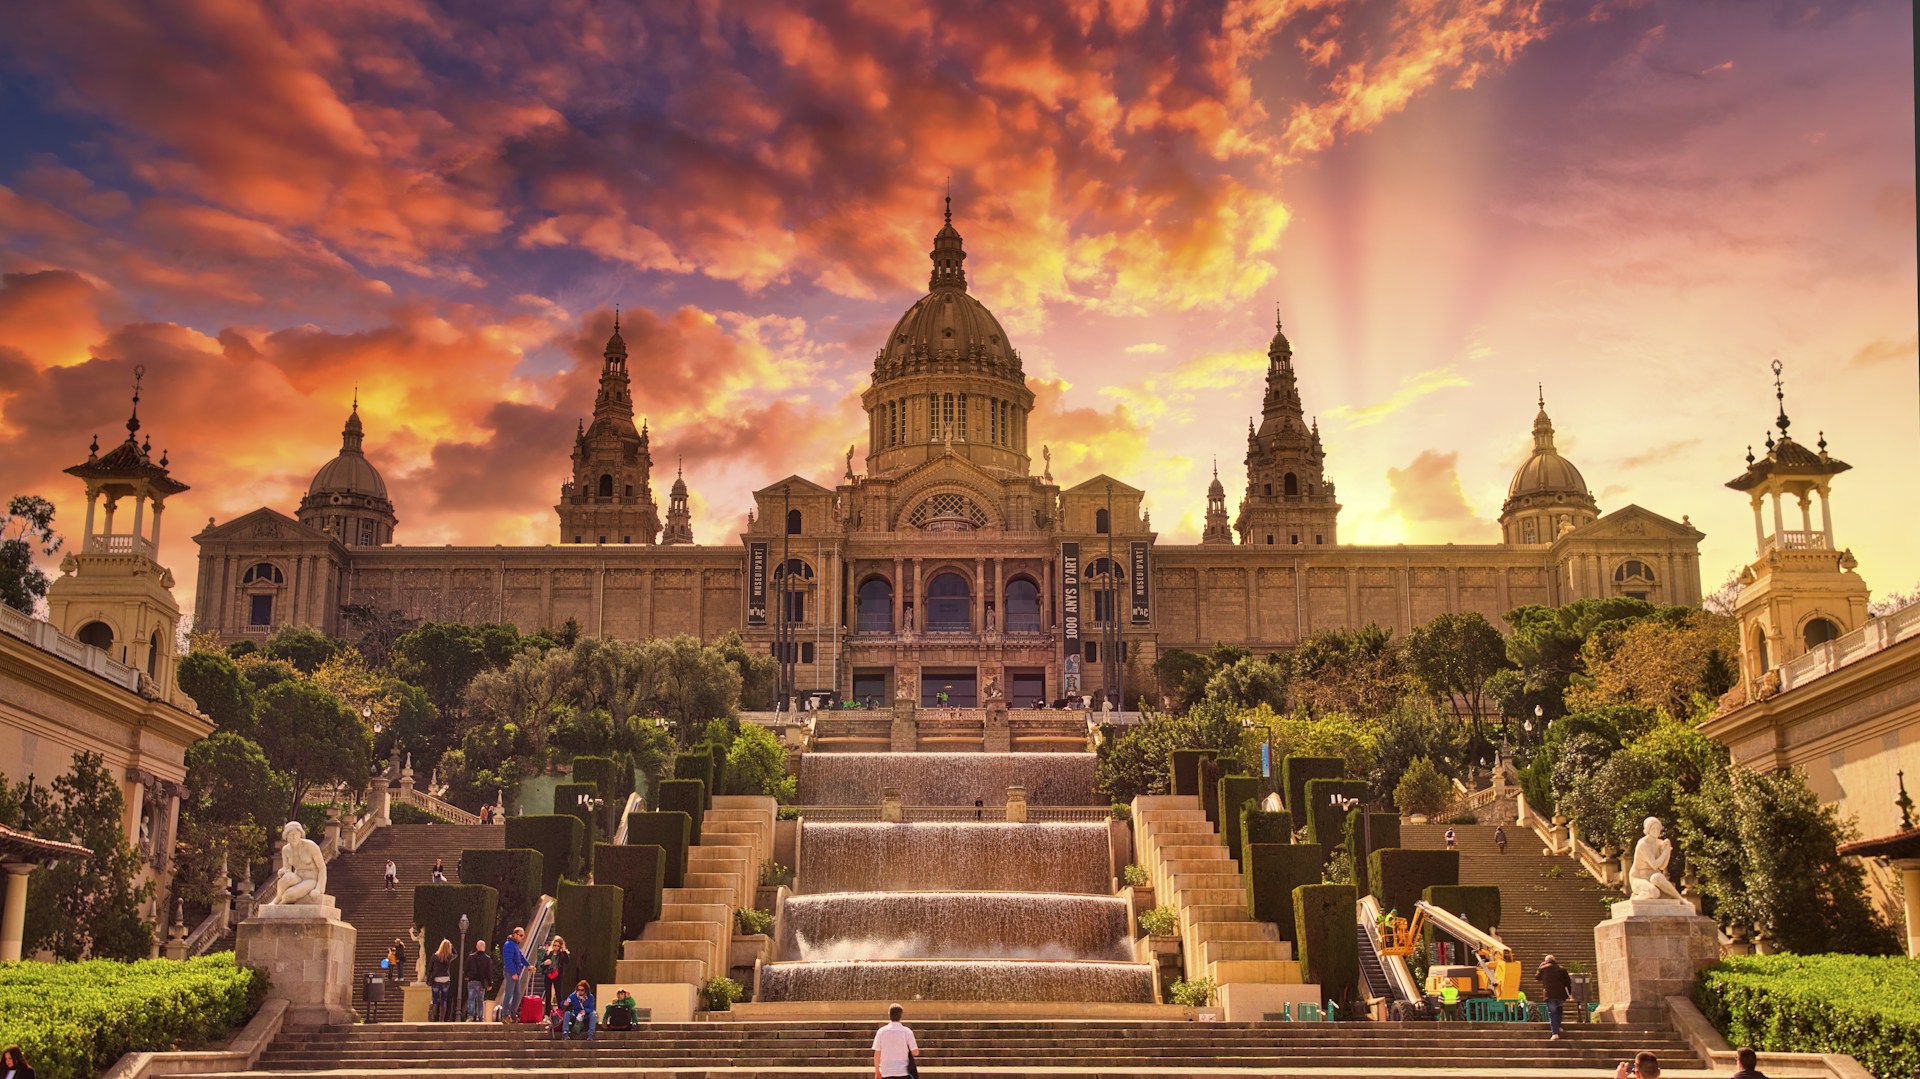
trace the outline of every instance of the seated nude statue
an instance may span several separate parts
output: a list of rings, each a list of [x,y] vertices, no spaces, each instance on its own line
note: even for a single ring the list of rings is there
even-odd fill
[[[288,821],[283,829],[284,846],[282,853],[283,868],[279,876],[281,886],[276,905],[323,904],[331,899],[326,895],[327,871],[325,860],[318,845],[305,837],[304,827],[297,821]]]
[[[1679,892],[1668,879],[1666,872],[1672,853],[1672,843],[1663,837],[1663,825],[1657,817],[1648,817],[1643,826],[1644,836],[1636,844],[1629,874],[1632,899],[1683,899]]]

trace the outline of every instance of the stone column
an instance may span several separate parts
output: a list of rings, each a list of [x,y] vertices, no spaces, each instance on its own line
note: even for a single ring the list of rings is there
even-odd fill
[[[1028,819],[1028,805],[1024,786],[1015,785],[1007,787],[1006,798],[1006,821],[1013,823],[1026,823]]]
[[[385,777],[374,779],[370,790],[368,812],[375,821],[374,828],[380,828],[391,826],[391,785]]]
[[[1720,959],[1718,931],[1712,919],[1697,915],[1686,901],[1669,899],[1642,899],[1613,903],[1611,917],[1595,927],[1601,1007],[1596,1017],[1605,1022],[1635,1024],[1665,1022],[1665,997],[1690,995],[1697,972]]]
[[[904,818],[900,788],[888,786],[883,789],[881,812],[881,821],[887,823],[902,823]]]
[[[4,865],[6,877],[4,904],[0,909],[0,963],[21,961],[22,957],[28,876],[37,864],[28,862],[11,862]]]
[[[1905,899],[1905,912],[1907,953],[1910,958],[1920,958],[1920,859],[1905,859],[1894,863],[1900,869]]]
[[[903,560],[896,556],[893,561],[893,576],[892,631],[896,636],[904,629],[904,599]]]

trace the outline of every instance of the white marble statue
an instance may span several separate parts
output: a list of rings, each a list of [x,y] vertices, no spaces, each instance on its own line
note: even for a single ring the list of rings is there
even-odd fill
[[[1665,838],[1662,822],[1656,817],[1648,817],[1643,826],[1644,835],[1636,844],[1629,874],[1631,888],[1630,899],[1637,900],[1668,899],[1683,900],[1681,895],[1665,874],[1672,855],[1672,842]]]
[[[282,906],[309,905],[331,905],[331,897],[326,894],[327,870],[324,856],[316,843],[306,838],[304,827],[297,821],[288,821],[283,828],[282,868],[279,878],[281,887],[273,905]]]

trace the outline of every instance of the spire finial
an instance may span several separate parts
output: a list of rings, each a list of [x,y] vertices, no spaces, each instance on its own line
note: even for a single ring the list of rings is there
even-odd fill
[[[1544,389],[1543,382],[1537,384],[1537,404],[1540,409],[1544,411]]]
[[[1776,355],[1771,364],[1771,368],[1775,376],[1776,399],[1778,407],[1776,422],[1783,438],[1789,437],[1788,430],[1790,422],[1784,409],[1784,396],[1782,375],[1783,365]]]
[[[676,471],[676,478],[682,478],[684,469],[684,453],[678,456]]]
[[[353,413],[357,414],[357,384],[353,390],[351,410]]]
[[[1212,469],[1213,479],[1217,481],[1218,479],[1218,461],[1217,454],[1214,454],[1212,461]]]
[[[614,305],[614,313],[613,330],[615,334],[618,334],[620,329],[620,306],[617,301]]]
[[[141,394],[141,386],[144,376],[145,368],[143,364],[136,364],[134,368],[135,380],[132,390],[132,407],[127,426],[130,442],[141,427],[137,412]]]
[[[1276,331],[1282,330],[1281,306],[1278,300],[1275,303],[1275,323]]]

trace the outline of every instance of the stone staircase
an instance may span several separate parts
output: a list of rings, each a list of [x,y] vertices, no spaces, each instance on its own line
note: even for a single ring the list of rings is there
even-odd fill
[[[403,980],[411,983],[419,949],[407,937],[412,926],[414,887],[428,883],[435,858],[443,859],[449,881],[458,883],[457,865],[464,849],[501,849],[504,844],[504,829],[497,826],[469,826],[438,824],[396,825],[377,830],[357,852],[342,853],[328,864],[328,890],[340,908],[342,919],[356,929],[354,1004],[364,1014],[364,975],[378,970],[386,949],[395,939],[408,942]],[[399,870],[399,887],[391,895],[384,888],[384,864],[391,858]],[[383,1014],[398,1014],[398,1000],[391,996],[383,1006]],[[501,921],[524,919],[529,912],[499,912]]]
[[[1568,970],[1597,972],[1594,927],[1610,915],[1605,904],[1625,897],[1595,881],[1570,859],[1543,854],[1540,838],[1528,828],[1508,827],[1508,852],[1500,854],[1494,842],[1492,825],[1456,825],[1462,885],[1493,885],[1501,888],[1502,920],[1498,935],[1512,948],[1524,971],[1522,988],[1532,1000],[1544,999],[1534,975],[1544,954],[1554,954]],[[1447,824],[1401,824],[1403,847],[1443,849]]]
[[[921,1064],[929,1076],[1030,1077],[1042,1070],[1051,1078],[1180,1075],[1183,1069],[1283,1079],[1336,1075],[1386,1077],[1432,1075],[1437,1067],[1473,1075],[1600,1075],[1641,1049],[1658,1053],[1669,1076],[1706,1076],[1678,1034],[1656,1027],[1600,1025],[1575,1026],[1560,1043],[1549,1042],[1542,1024],[1394,1023],[1207,1023],[1092,1020],[1016,1021],[986,1020],[914,1021],[910,1002],[908,1018],[923,1049]],[[301,1075],[323,1070],[341,1079],[463,1072],[487,1076],[519,1071],[623,1077],[752,1075],[758,1079],[872,1075],[872,1022],[819,1021],[649,1024],[632,1031],[603,1031],[594,1043],[550,1041],[537,1030],[494,1025],[374,1024],[336,1030],[283,1032],[248,1076]]]
[[[727,973],[736,909],[753,907],[762,864],[772,857],[777,808],[772,798],[741,796],[716,796],[703,817],[700,843],[691,848],[684,887],[665,889],[661,918],[647,926],[639,939],[623,942],[622,957],[616,964],[616,982],[636,984],[672,983],[697,985]]]
[[[1157,795],[1137,797],[1133,806],[1138,861],[1148,872],[1158,902],[1177,909],[1187,980],[1211,977],[1220,986],[1238,983],[1300,984],[1300,966],[1272,924],[1255,921],[1248,913],[1242,875],[1194,796]]]

